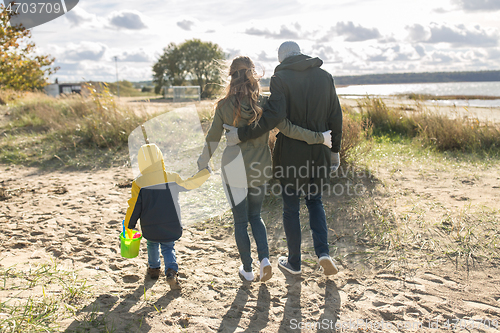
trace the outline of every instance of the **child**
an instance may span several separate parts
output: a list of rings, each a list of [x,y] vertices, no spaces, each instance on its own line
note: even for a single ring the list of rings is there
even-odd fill
[[[202,185],[210,176],[208,169],[204,169],[185,181],[176,173],[166,172],[162,152],[155,144],[145,144],[138,151],[138,164],[141,174],[132,182],[132,197],[128,202],[128,207],[124,223],[126,228],[135,228],[138,218],[140,218],[142,236],[147,239],[148,261],[147,274],[154,279],[159,278],[161,265],[160,256],[160,248],[164,259],[165,267],[165,274],[168,282],[172,289],[179,289],[178,274],[178,266],[176,261],[174,243],[182,236],[182,228],[180,210],[178,199],[179,192],[194,189]]]

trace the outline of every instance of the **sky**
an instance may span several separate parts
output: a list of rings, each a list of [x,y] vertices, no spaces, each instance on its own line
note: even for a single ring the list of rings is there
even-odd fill
[[[218,44],[227,55],[229,60],[239,55],[247,55],[253,59],[259,71],[266,77],[270,77],[278,64],[277,51],[281,43],[288,40],[296,41],[304,54],[322,59],[324,63],[322,67],[334,76],[388,73],[493,70],[500,70],[500,0],[426,0],[412,1],[390,0],[287,0],[219,1],[169,0],[134,1],[122,0],[80,0],[77,6],[63,16],[32,29],[32,40],[37,44],[37,52],[54,56],[60,69],[50,80],[58,78],[59,82],[79,82],[83,80],[115,82],[117,70],[119,80],[139,81],[152,79],[152,67],[169,43],[179,44],[193,38]]]

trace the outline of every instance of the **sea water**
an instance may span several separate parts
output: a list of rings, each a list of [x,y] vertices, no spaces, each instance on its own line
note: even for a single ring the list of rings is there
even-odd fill
[[[487,96],[491,96],[498,97],[498,99],[486,100],[471,99],[467,100],[436,100],[435,102],[442,105],[473,106],[486,107],[500,107],[500,82],[450,82],[446,83],[429,83],[407,84],[391,84],[369,85],[355,85],[344,87],[338,87],[336,90],[339,95],[349,98],[357,98],[368,95],[375,96],[387,96],[413,93],[440,96],[444,95]]]

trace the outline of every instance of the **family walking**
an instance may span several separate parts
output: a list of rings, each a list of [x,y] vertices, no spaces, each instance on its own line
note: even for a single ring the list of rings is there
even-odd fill
[[[221,168],[225,193],[233,214],[235,238],[241,261],[238,274],[245,280],[254,281],[248,223],[256,244],[260,270],[258,278],[261,282],[269,280],[273,275],[269,252],[266,227],[261,217],[261,209],[268,181],[273,177],[278,180],[283,200],[283,222],[288,248],[288,256],[278,258],[278,266],[288,274],[301,274],[301,230],[299,214],[302,196],[309,211],[309,221],[316,255],[325,275],[337,274],[338,270],[333,259],[329,256],[328,232],[325,213],[322,202],[322,190],[328,183],[330,170],[339,166],[339,155],[342,133],[342,110],[336,93],[332,75],[320,68],[322,60],[302,54],[298,45],[294,42],[289,41],[282,44],[278,51],[279,63],[270,82],[270,94],[268,98],[262,95],[258,77],[252,59],[240,56],[233,59],[229,69],[229,83],[222,98],[216,102],[214,118],[206,136],[204,148],[198,160],[199,173],[184,181],[176,174],[166,172],[161,154],[155,145],[144,145],[139,152],[139,167],[142,175],[134,181],[124,226],[134,228],[139,218],[143,235],[148,245],[148,274],[155,279],[160,275],[160,249],[164,258],[166,279],[173,289],[179,287],[177,275],[178,268],[175,257],[174,243],[180,236],[182,229],[177,201],[179,192],[199,187],[209,176],[209,162],[225,130],[227,145],[222,155]],[[268,142],[270,129],[279,129],[272,157]],[[177,213],[172,214],[171,208],[177,208]]]

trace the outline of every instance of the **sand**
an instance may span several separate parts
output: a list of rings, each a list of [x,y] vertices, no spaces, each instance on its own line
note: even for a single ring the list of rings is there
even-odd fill
[[[268,228],[274,277],[265,283],[242,281],[236,272],[240,264],[229,213],[205,223],[193,223],[186,226],[183,237],[176,244],[182,290],[170,290],[163,275],[156,281],[146,276],[147,255],[144,241],[137,259],[121,258],[118,237],[130,194],[129,179],[130,170],[124,167],[87,171],[54,170],[46,171],[27,167],[0,165],[0,185],[6,197],[0,203],[0,267],[5,268],[14,266],[20,269],[53,262],[87,280],[90,287],[88,296],[79,300],[77,314],[59,322],[61,331],[103,332],[112,327],[117,332],[300,332],[335,332],[335,325],[345,328],[337,330],[370,332],[381,331],[450,331],[446,324],[469,325],[469,332],[495,332],[494,322],[481,324],[485,320],[500,320],[500,284],[498,258],[490,262],[485,260],[466,271],[462,261],[458,267],[451,261],[427,262],[424,257],[412,260],[406,270],[400,267],[372,268],[346,256],[360,250],[355,243],[345,244],[336,235],[343,233],[337,225],[330,233],[331,242],[337,241],[343,252],[338,256],[340,272],[336,276],[324,277],[310,249],[311,239],[307,226],[304,231],[303,273],[298,278],[283,272],[277,267],[277,257],[287,254],[279,210],[262,212]],[[378,187],[385,188],[386,202],[394,200],[394,211],[401,211],[408,198],[426,203],[438,201],[447,210],[454,212],[468,206],[487,206],[498,212],[500,208],[500,169],[497,165],[486,169],[476,168],[469,174],[454,174],[448,170],[424,169],[407,165],[375,171]],[[7,288],[0,290],[0,301],[15,297],[23,299],[29,296]],[[330,198],[328,204],[340,206],[345,198]],[[42,297],[42,290],[32,291],[34,297]],[[88,324],[90,314],[94,315],[94,326]]]

